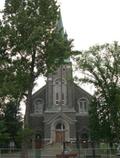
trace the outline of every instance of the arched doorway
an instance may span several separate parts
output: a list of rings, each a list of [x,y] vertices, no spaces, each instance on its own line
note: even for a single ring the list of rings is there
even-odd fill
[[[36,134],[35,137],[35,148],[38,149],[42,147],[42,139],[40,134]]]
[[[81,135],[81,144],[83,148],[88,148],[88,139],[89,137],[87,132],[83,132]]]
[[[58,123],[55,128],[55,141],[58,143],[65,141],[65,125],[62,123]]]
[[[70,130],[69,123],[67,121],[59,119],[57,119],[53,121],[51,125],[51,137],[50,142],[53,142],[51,143],[56,142],[60,142],[64,140],[65,141],[70,141]]]

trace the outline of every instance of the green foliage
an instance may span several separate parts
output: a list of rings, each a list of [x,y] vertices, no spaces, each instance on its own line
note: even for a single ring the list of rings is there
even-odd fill
[[[99,120],[98,108],[97,110],[98,103],[96,99],[97,98],[93,98],[90,105],[89,117],[90,115],[89,120],[89,126],[91,130],[90,131],[91,140],[98,141],[100,140],[101,134],[101,130]]]
[[[4,114],[4,119],[6,127],[6,131],[10,134],[11,139],[14,140],[14,138],[17,134],[18,131],[21,130],[23,122],[22,119],[19,107],[15,102],[9,102],[9,104],[8,102],[4,108],[4,112],[3,110]]]
[[[79,81],[90,83],[94,85],[96,90],[94,95],[95,99],[92,103],[90,113],[90,122],[92,119],[91,126],[95,138],[99,137],[99,139],[102,139],[110,143],[112,142],[119,141],[120,135],[120,98],[120,50],[120,46],[117,41],[112,44],[105,44],[100,46],[98,45],[91,47],[88,51],[82,52],[78,58],[77,59],[78,69],[83,71],[84,72],[83,76],[85,76]],[[95,128],[96,129],[99,129],[100,132],[96,132]]]
[[[0,84],[1,82],[0,87],[0,98],[3,94],[3,90],[6,88],[4,87],[5,79],[6,75],[8,74],[7,69],[9,65],[10,62],[8,58],[8,54],[6,53],[7,45],[6,47],[7,44],[5,40],[4,34],[5,30],[3,26],[2,27],[2,23],[0,20]]]
[[[4,144],[9,141],[9,133],[7,133],[5,124],[4,119],[3,121],[1,117],[0,122],[0,145]]]
[[[32,139],[33,131],[29,128],[26,128],[19,130],[16,137],[18,143],[19,141],[20,145],[23,140],[26,142],[30,143],[31,137]]]
[[[9,91],[11,91],[14,97],[22,96],[28,93],[28,90],[34,86],[34,82],[39,75],[44,74],[48,71],[52,71],[55,66],[63,62],[63,59],[69,57],[71,50],[71,41],[68,41],[61,30],[58,30],[58,26],[57,23],[60,19],[59,7],[57,4],[56,0],[46,0],[48,1],[40,0],[19,0],[21,1],[5,0],[5,7],[3,13],[3,17],[4,35],[7,45],[7,47],[5,52],[9,51],[9,59],[11,59],[10,68],[6,70],[11,74],[6,76],[6,81],[4,87],[7,87],[7,91],[5,88],[5,94],[9,94]]]
[[[70,55],[71,49],[71,41],[68,40],[60,29],[64,29],[62,28],[58,29],[58,25],[57,23],[60,19],[59,7],[56,0],[5,0],[5,7],[3,13],[3,20],[1,24],[0,33],[1,35],[0,40],[3,41],[5,41],[5,46],[3,42],[1,48],[5,48],[1,58],[1,60],[6,53],[9,63],[5,61],[3,64],[6,65],[7,63],[7,67],[3,67],[2,75],[4,77],[0,78],[2,85],[0,88],[0,98],[2,101],[2,105],[3,107],[6,100],[9,102],[13,99],[17,100],[18,105],[23,98],[26,97],[26,107],[25,122],[24,127],[29,129],[29,117],[30,107],[32,104],[32,91],[36,80],[38,76],[42,74],[46,74],[52,70],[64,61],[64,58],[66,58]],[[13,132],[11,128],[16,124],[16,128],[19,124],[13,123],[11,122],[11,118],[8,112],[14,111],[14,107],[10,107],[10,109],[8,104],[7,107],[6,105],[8,111],[5,117],[10,117],[10,121],[7,119],[7,126],[9,127],[9,131]],[[25,139],[22,139],[26,148],[25,150],[27,151],[27,146],[25,143]],[[22,138],[26,138],[25,130]],[[1,36],[5,39],[2,40]],[[7,73],[4,74],[5,70]]]
[[[22,129],[23,122],[20,111],[19,106],[20,105],[17,105],[15,101],[11,100],[13,101],[7,103],[3,106],[1,110],[0,125],[0,140],[1,144],[6,145],[7,145],[8,148],[8,146],[10,141],[14,141],[16,145],[18,145],[16,137],[17,137],[17,135],[18,131]]]
[[[47,68],[48,72],[54,71],[57,67],[64,63],[65,59],[68,59],[69,56],[70,58],[72,45],[72,40],[69,40],[67,39],[65,34],[62,34],[62,31],[64,30],[56,31],[56,29],[54,34],[53,34],[51,39],[49,40],[47,45],[46,46],[47,55],[46,58]],[[54,50],[55,52],[53,55]]]

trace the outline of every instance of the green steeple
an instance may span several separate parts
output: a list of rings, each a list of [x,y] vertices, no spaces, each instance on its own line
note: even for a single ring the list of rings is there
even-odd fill
[[[57,29],[59,32],[60,30],[63,36],[64,34],[64,29],[62,19],[61,12],[59,12],[59,18],[57,22]]]
[[[64,32],[64,28],[62,18],[61,12],[59,10],[59,18],[57,22],[57,31],[59,32],[60,31],[63,38],[67,40],[67,32],[65,30]],[[70,63],[70,58],[66,59],[63,61],[66,63]]]

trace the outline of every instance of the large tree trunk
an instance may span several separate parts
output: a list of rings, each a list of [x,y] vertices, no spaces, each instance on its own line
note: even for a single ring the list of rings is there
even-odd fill
[[[30,128],[29,126],[30,112],[30,108],[32,105],[32,92],[35,78],[34,77],[34,70],[35,56],[35,52],[33,52],[31,65],[30,78],[28,90],[28,93],[26,101],[26,108],[24,120],[24,129],[28,129]],[[21,158],[28,158],[28,152],[30,139],[31,138],[27,137],[23,139],[22,146]]]
[[[27,129],[29,129],[29,122],[30,108],[32,104],[32,87],[31,85],[28,92],[28,96],[26,102],[26,110],[24,120],[24,127],[25,131]],[[29,139],[29,132],[28,134],[28,138],[26,135],[26,138],[23,138],[22,145],[22,147],[21,158],[28,158],[28,153],[29,145],[28,147],[30,140],[29,142],[30,137]]]

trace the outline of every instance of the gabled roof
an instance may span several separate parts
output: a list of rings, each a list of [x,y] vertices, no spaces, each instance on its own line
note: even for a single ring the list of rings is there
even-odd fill
[[[44,85],[44,86],[34,93],[33,92],[32,98],[36,97],[38,95],[44,91],[45,89],[46,91],[46,85]]]
[[[75,87],[76,88],[81,91],[82,91],[90,97],[92,97],[92,95],[79,86],[77,84],[73,82],[73,83]]]
[[[65,120],[70,123],[71,123],[71,124],[76,122],[77,121],[70,118],[70,117],[63,113],[60,112],[55,114],[47,120],[45,121],[47,124],[51,124],[53,121],[58,119]]]
[[[35,97],[41,93],[45,90],[46,90],[46,85],[44,85],[44,86],[34,93],[33,93],[32,97],[34,98]],[[73,82],[74,87],[81,91],[82,91],[90,97],[92,97],[92,95],[83,89],[75,83]]]

